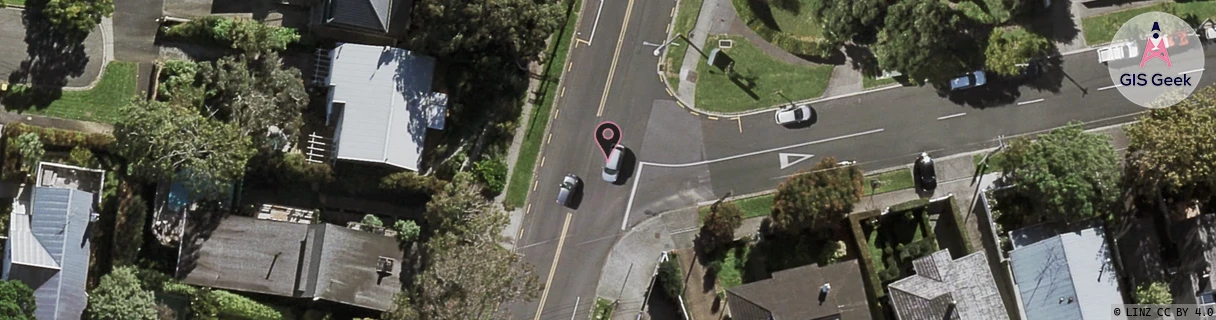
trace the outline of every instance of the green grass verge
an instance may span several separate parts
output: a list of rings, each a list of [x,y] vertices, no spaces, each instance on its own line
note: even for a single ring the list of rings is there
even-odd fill
[[[674,33],[683,35],[674,41],[677,45],[672,45],[668,47],[664,61],[666,67],[665,72],[665,76],[669,84],[673,90],[678,90],[680,80],[679,77],[680,69],[683,63],[683,59],[689,47],[687,36],[694,28],[704,0],[680,0],[675,18]]]
[[[1004,168],[1003,162],[1001,159],[1000,154],[994,154],[988,158],[987,162],[987,166],[983,168],[983,173],[1002,172]],[[980,153],[973,156],[973,162],[976,168],[979,169],[981,168],[981,162],[988,153]]]
[[[1083,34],[1088,45],[1095,45],[1109,43],[1122,25],[1127,21],[1140,14],[1153,11],[1171,12],[1176,15],[1192,14],[1201,21],[1208,17],[1216,17],[1216,1],[1196,1],[1191,2],[1163,3],[1104,14],[1096,16],[1088,17],[1082,19]]]
[[[739,207],[744,219],[766,216],[770,214],[774,201],[775,194],[770,194],[729,201]],[[711,206],[703,206],[698,209],[702,220],[709,212]]]
[[[531,187],[531,183],[543,136],[550,119],[549,117],[554,100],[557,96],[558,82],[563,70],[569,49],[577,23],[577,16],[582,0],[575,0],[570,10],[563,30],[555,41],[551,42],[553,57],[547,62],[544,73],[546,80],[542,85],[544,94],[533,102],[534,109],[531,117],[528,122],[524,140],[517,157],[514,170],[509,182],[504,203],[507,208],[518,208],[523,206]]]
[[[893,78],[877,79],[873,77],[867,76],[863,76],[862,83],[863,81],[863,89],[875,88],[876,87],[885,86],[898,83],[898,81]]]
[[[24,7],[25,5],[26,0],[0,0],[0,4],[1,3],[8,6],[19,6]]]
[[[4,96],[3,103],[7,111],[40,115],[69,119],[111,123],[116,122],[120,116],[119,109],[132,102],[136,94],[136,81],[138,69],[136,63],[113,61],[107,65],[100,79],[92,89],[80,91],[69,91],[58,89],[48,89],[18,86],[13,86]]]
[[[721,289],[723,290],[743,284],[743,275],[745,271],[746,261],[751,249],[749,245],[738,245],[729,249],[721,256],[720,267],[716,275]]]
[[[815,2],[820,2],[823,0],[787,0],[783,1],[769,1],[773,19],[782,32],[792,36],[809,40],[816,40],[822,37],[821,25],[814,17],[811,9]],[[789,8],[782,8],[782,5],[775,5],[778,3],[790,3]]]
[[[612,301],[602,298],[597,298],[596,304],[591,316],[590,319],[595,320],[605,320],[610,319],[613,312],[614,307]]]
[[[793,100],[803,100],[821,96],[825,90],[832,71],[833,66],[812,66],[792,65],[777,60],[769,56],[741,36],[727,36],[715,35],[708,38],[705,49],[707,53],[718,46],[718,39],[729,39],[734,41],[732,48],[723,50],[734,62],[735,77],[728,76],[726,72],[706,63],[698,63],[698,79],[696,93],[696,104],[699,109],[718,112],[739,112],[766,108],[788,102],[787,98]],[[776,95],[776,91],[781,91],[786,98]]]
[[[914,188],[915,184],[910,169],[905,168],[903,169],[895,170],[873,175],[867,176],[863,183],[864,195],[879,194],[898,190]],[[870,182],[874,178],[882,182],[878,189],[872,189]]]

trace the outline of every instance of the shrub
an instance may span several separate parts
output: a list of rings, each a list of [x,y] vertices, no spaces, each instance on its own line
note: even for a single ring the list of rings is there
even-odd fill
[[[380,188],[391,191],[398,191],[414,193],[433,193],[443,189],[444,182],[432,176],[424,176],[411,171],[404,171],[391,174],[382,178],[380,182]]]
[[[486,183],[486,192],[492,195],[497,195],[501,193],[505,187],[506,179],[508,170],[507,165],[502,159],[497,157],[492,159],[485,159],[477,162],[474,166],[474,172],[481,182]]]
[[[194,61],[180,60],[165,61],[162,67],[159,81],[158,96],[163,97],[163,100],[168,100],[172,98],[174,93],[186,90],[194,85],[198,70],[198,66]]]
[[[218,308],[218,315],[222,318],[236,317],[253,320],[278,320],[282,319],[282,315],[277,311],[270,307],[259,303],[246,297],[222,290],[211,290],[207,295],[207,299],[214,301]]]
[[[267,25],[254,20],[229,18],[214,16],[209,16],[166,28],[164,32],[166,37],[182,40],[204,41],[228,46],[234,49],[245,51],[264,51],[269,50],[282,51],[289,45],[298,41],[301,37],[294,29]]]
[[[683,273],[679,264],[676,254],[670,254],[668,260],[660,264],[658,275],[658,282],[661,284],[665,294],[670,298],[674,300],[681,295],[684,290]]]
[[[383,222],[376,216],[371,214],[367,214],[362,218],[361,223],[365,228],[383,227]]]
[[[399,220],[394,223],[394,228],[397,232],[397,239],[401,242],[411,242],[416,241],[421,233],[421,229],[413,220]]]
[[[917,199],[898,204],[890,207],[889,211],[893,213],[907,211],[917,208],[927,206],[929,202],[927,199]]]
[[[91,150],[77,146],[70,151],[68,162],[70,164],[76,166],[88,168],[99,168],[100,164]]]
[[[38,134],[30,131],[19,136],[16,141],[18,151],[21,156],[22,167],[25,172],[32,172],[36,167],[45,153],[44,147]]]
[[[143,242],[143,234],[147,211],[147,207],[146,203],[142,197],[138,195],[134,195],[121,200],[119,206],[119,211],[121,223],[117,226],[114,236],[114,242],[112,247],[114,260],[116,265],[131,264],[135,262],[140,248]]]

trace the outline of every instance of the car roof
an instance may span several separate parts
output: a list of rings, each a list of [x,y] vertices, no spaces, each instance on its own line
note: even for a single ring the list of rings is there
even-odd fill
[[[777,119],[781,122],[788,122],[795,121],[796,117],[793,109],[785,109],[778,112],[777,115]]]
[[[623,156],[623,146],[617,145],[610,154],[605,166],[616,170],[619,165],[620,161]]]
[[[973,73],[973,74],[976,80],[975,83],[976,86],[982,85],[986,83],[986,74],[982,71],[977,71]]]

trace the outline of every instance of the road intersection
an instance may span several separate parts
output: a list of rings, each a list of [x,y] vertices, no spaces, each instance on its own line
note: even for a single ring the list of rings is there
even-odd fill
[[[929,87],[905,87],[812,102],[815,113],[813,124],[803,128],[787,128],[774,124],[769,111],[734,117],[705,115],[679,106],[655,71],[654,43],[665,43],[674,1],[587,0],[573,47],[536,174],[525,209],[525,217],[516,250],[524,255],[546,285],[540,300],[509,306],[517,319],[566,319],[586,316],[593,305],[600,269],[621,232],[658,213],[721,197],[728,192],[738,195],[773,189],[783,178],[812,166],[823,157],[854,161],[869,170],[905,165],[922,151],[941,156],[996,146],[998,137],[1032,134],[1081,120],[1087,128],[1130,122],[1143,108],[1129,102],[1115,90],[1101,90],[1112,85],[1106,66],[1097,63],[1093,51],[1061,57],[1062,68],[1043,78],[1057,82],[1042,89],[1014,86],[960,95],[944,95]],[[612,185],[599,179],[604,157],[592,134],[597,124],[607,121],[616,123],[622,132],[620,143],[630,148],[621,177],[625,185]],[[584,187],[573,208],[564,208],[553,201],[560,178],[571,172],[583,178]],[[1210,74],[1197,85],[1211,85],[1216,77]],[[1216,54],[1206,54],[1207,63],[1216,61]],[[649,277],[648,270],[635,276]]]

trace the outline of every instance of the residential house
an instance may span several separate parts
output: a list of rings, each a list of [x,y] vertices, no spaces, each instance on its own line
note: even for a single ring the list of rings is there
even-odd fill
[[[891,304],[898,319],[912,320],[918,319],[1008,319],[1008,315],[990,270],[986,256],[983,252],[976,252],[955,260],[951,259],[950,251],[944,249],[913,261],[913,267],[916,274],[897,281],[888,285]]]
[[[39,319],[79,319],[87,305],[86,284],[90,259],[90,226],[96,219],[95,209],[96,195],[103,184],[104,171],[42,162],[38,167],[36,183],[24,189],[16,201],[10,214],[8,240],[5,245],[5,257],[3,265],[3,279],[21,281],[33,289],[36,306],[35,316]]]
[[[413,0],[315,0],[312,4],[309,23],[309,27],[312,32],[322,37],[343,41],[376,45],[394,45],[405,33],[410,23]]]
[[[428,129],[443,130],[448,96],[431,90],[435,59],[398,48],[345,43],[319,55],[321,59],[330,59],[329,67],[320,67],[321,73],[315,78],[329,88],[327,102],[329,123],[336,126],[333,139],[335,159],[380,164],[417,171]]]
[[[1112,256],[1105,237],[1106,232],[1100,224],[1094,223],[1079,230],[1066,232],[1056,235],[1038,228],[1017,229],[1011,233],[1014,248],[1010,254],[1011,266],[1015,284],[1026,318],[1047,320],[1058,319],[1110,319],[1110,305],[1125,303],[1121,290],[1117,271],[1111,260]]]
[[[860,269],[856,259],[825,266],[810,265],[781,271],[772,274],[772,278],[742,285],[727,289],[727,301],[730,318],[734,320],[786,320],[871,319],[870,312]]]
[[[176,276],[184,282],[193,285],[303,299],[322,300],[384,312],[391,306],[393,297],[402,287],[400,275],[403,252],[395,238],[324,223],[307,224],[259,219],[241,216],[227,216],[210,231],[201,226],[191,226],[186,229],[196,231],[183,239]]]

